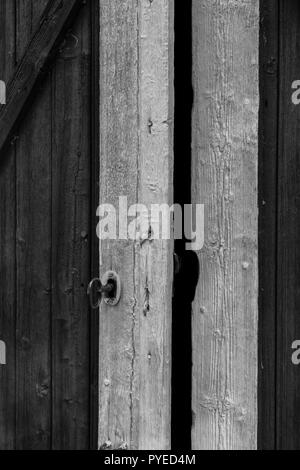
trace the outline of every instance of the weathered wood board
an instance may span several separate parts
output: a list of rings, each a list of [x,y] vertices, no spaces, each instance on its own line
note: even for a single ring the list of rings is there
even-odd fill
[[[28,113],[16,140],[16,229],[17,233],[16,246],[16,370],[15,398],[16,414],[16,449],[45,449],[50,447],[51,381],[50,375],[51,321],[51,299],[46,293],[51,287],[50,261],[51,255],[51,128],[51,89],[47,87],[37,96],[33,106]],[[47,2],[43,1],[32,10],[32,2],[17,2],[16,7],[16,62],[20,61],[42,14]]]
[[[194,96],[193,127],[192,202],[205,204],[205,246],[199,254],[200,277],[193,309],[193,395],[192,399],[193,415],[192,443],[193,449],[255,449],[257,445],[257,331],[258,309],[258,261],[257,250],[258,228],[257,189],[258,137],[258,101],[259,1],[193,0],[193,74]]]
[[[32,93],[39,77],[44,75],[48,72],[46,67],[57,52],[57,46],[61,43],[68,28],[78,13],[82,4],[81,0],[55,0],[36,2],[24,2],[21,0],[16,3],[16,9],[22,9],[24,3],[27,17],[21,18],[22,25],[26,21],[35,22],[35,27],[30,29],[30,37],[23,37],[23,31],[16,31],[17,35],[16,39],[17,45],[22,47],[22,54],[16,63],[16,69],[14,75],[7,83],[7,89],[6,106],[1,107],[0,112],[0,147],[1,149],[8,139],[12,137],[13,128],[17,122],[21,118],[22,112],[32,96]],[[25,43],[21,42],[23,38],[27,39]],[[20,53],[19,49],[16,53]]]
[[[100,202],[119,207],[119,196],[127,196],[128,207],[139,202],[149,207],[153,203],[172,203],[173,171],[173,1],[165,0],[136,2],[132,0],[120,2],[100,0]],[[173,266],[173,243],[169,240],[151,240],[150,236],[148,240],[103,240],[101,244],[101,273],[113,268],[120,276],[122,284],[122,297],[118,306],[113,308],[102,305],[100,313],[99,448],[166,449],[170,448],[171,422],[171,313]]]
[[[15,396],[14,392],[16,379],[15,370],[16,359],[15,354],[15,339],[16,335],[15,326],[16,301],[15,278],[15,212],[16,184],[15,175],[16,171],[15,160],[15,147],[10,147],[0,165],[0,262],[1,266],[0,273],[0,280],[2,288],[0,292],[0,332],[1,340],[5,342],[8,365],[0,367],[0,449],[7,449],[13,448],[15,441]],[[15,63],[15,9],[14,2],[0,0],[0,61],[1,79],[6,82],[13,76]]]
[[[278,166],[278,103],[279,65],[278,61],[279,47],[279,33],[278,28],[279,2],[275,0],[263,0],[261,4],[260,29],[260,96],[259,157],[259,284],[259,364],[258,387],[259,396],[258,405],[258,449],[271,450],[276,448],[276,435],[275,431],[276,413],[276,363],[277,355],[276,328],[277,270],[277,188]]]
[[[300,4],[295,0],[279,1],[279,25],[280,41],[279,62],[280,72],[278,122],[278,173],[277,254],[277,339],[276,396],[276,445],[278,449],[287,450],[298,450],[300,446],[300,436],[298,431],[300,423],[300,408],[299,399],[300,387],[299,366],[292,363],[292,343],[300,338],[300,322],[299,318],[300,298],[300,193],[299,177],[300,173],[299,150],[300,150],[299,127],[300,107],[292,103],[292,83],[300,78],[300,62],[299,58],[300,36]]]
[[[90,432],[91,416],[90,371],[92,367],[90,355],[91,338],[89,309],[86,289],[91,276],[91,194],[94,190],[91,180],[92,157],[90,136],[91,132],[91,3],[87,2],[76,22],[62,40],[58,57],[38,88],[18,129],[11,147],[1,153],[0,185],[1,205],[0,223],[1,271],[0,319],[1,337],[7,344],[7,365],[0,369],[1,388],[0,395],[0,449],[89,449],[91,439]],[[41,16],[48,2],[32,0],[1,0],[0,59],[4,72],[4,79],[10,80],[39,24]]]

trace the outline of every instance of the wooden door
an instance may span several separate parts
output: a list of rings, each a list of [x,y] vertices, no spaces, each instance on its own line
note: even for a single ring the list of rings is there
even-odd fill
[[[17,1],[0,0],[3,78],[8,82],[8,103],[0,109],[1,187],[1,282],[0,329],[7,348],[7,365],[1,369],[0,422],[0,447],[4,449],[75,449],[95,447],[99,435],[99,448],[169,448],[171,435],[171,318],[173,267],[173,239],[153,239],[150,224],[147,240],[104,240],[99,247],[96,235],[96,208],[99,203],[118,205],[119,198],[126,196],[129,204],[173,204],[173,1],[139,2],[128,0],[124,2],[67,0]],[[120,303],[112,309],[102,303],[100,311],[100,338],[98,326],[99,311],[89,312],[86,291],[90,279],[113,268],[119,275],[123,286]],[[100,54],[100,87],[97,73],[99,62],[99,18],[101,23]],[[98,371],[98,349],[101,367]]]
[[[97,362],[97,351],[91,351],[94,346],[91,325],[95,321],[89,311],[86,289],[92,275],[93,225],[95,210],[94,164],[92,142],[93,133],[92,76],[93,67],[92,24],[96,15],[93,2],[86,2],[76,20],[60,40],[58,53],[52,66],[46,69],[43,77],[27,105],[27,109],[5,149],[1,148],[0,189],[0,260],[1,264],[0,325],[1,338],[7,345],[7,365],[0,368],[0,449],[88,449],[94,441],[93,406],[95,366]],[[45,0],[0,0],[0,77],[9,83],[36,33],[43,23],[41,17],[48,18],[56,4]]]

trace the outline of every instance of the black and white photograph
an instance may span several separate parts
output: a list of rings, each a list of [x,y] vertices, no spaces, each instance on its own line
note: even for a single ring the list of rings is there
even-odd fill
[[[296,0],[0,0],[0,451],[96,451],[97,461],[109,465],[195,465],[201,463],[201,451],[263,451],[300,450],[300,2]]]

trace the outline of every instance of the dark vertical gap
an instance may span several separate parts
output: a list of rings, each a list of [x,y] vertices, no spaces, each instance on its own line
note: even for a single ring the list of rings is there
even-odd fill
[[[258,397],[258,448],[264,450],[274,450],[277,446],[277,342],[278,266],[278,189],[279,128],[280,46],[280,2],[276,0],[260,0],[260,38],[259,83],[260,101],[259,124],[259,160],[258,171],[259,243],[259,332],[258,336],[259,356]]]
[[[191,153],[193,92],[192,81],[192,0],[175,0],[175,110],[174,133],[174,202],[183,206],[191,202]],[[175,252],[181,261],[182,270],[175,276],[173,302],[172,351],[172,449],[191,449],[191,437],[192,415],[191,406],[192,378],[192,345],[191,322],[191,301],[189,293],[188,279],[184,272],[184,265],[189,257],[189,253],[185,253],[185,240],[175,240]]]
[[[99,172],[99,154],[100,150],[99,143],[99,131],[100,127],[99,118],[99,103],[100,99],[99,82],[99,30],[100,26],[99,21],[99,2],[92,1],[90,10],[91,18],[91,61],[90,104],[90,113],[91,119],[90,123],[91,135],[91,140],[90,181],[90,197],[91,201],[90,206],[90,274],[91,279],[99,276],[99,241],[96,234],[96,227],[97,223],[96,214],[97,208],[99,204],[99,181],[100,177]],[[98,448],[98,371],[99,363],[98,359],[99,351],[99,312],[90,309],[90,342],[90,401],[89,405],[90,413],[90,449],[95,450]]]

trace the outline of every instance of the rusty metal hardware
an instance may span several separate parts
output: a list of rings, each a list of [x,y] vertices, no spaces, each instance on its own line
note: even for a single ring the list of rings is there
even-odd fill
[[[117,273],[113,271],[107,271],[100,280],[99,278],[94,278],[90,283],[87,290],[87,294],[90,301],[90,305],[92,309],[98,309],[103,300],[108,306],[113,306],[117,305],[120,299],[121,293],[121,284],[120,279]]]

